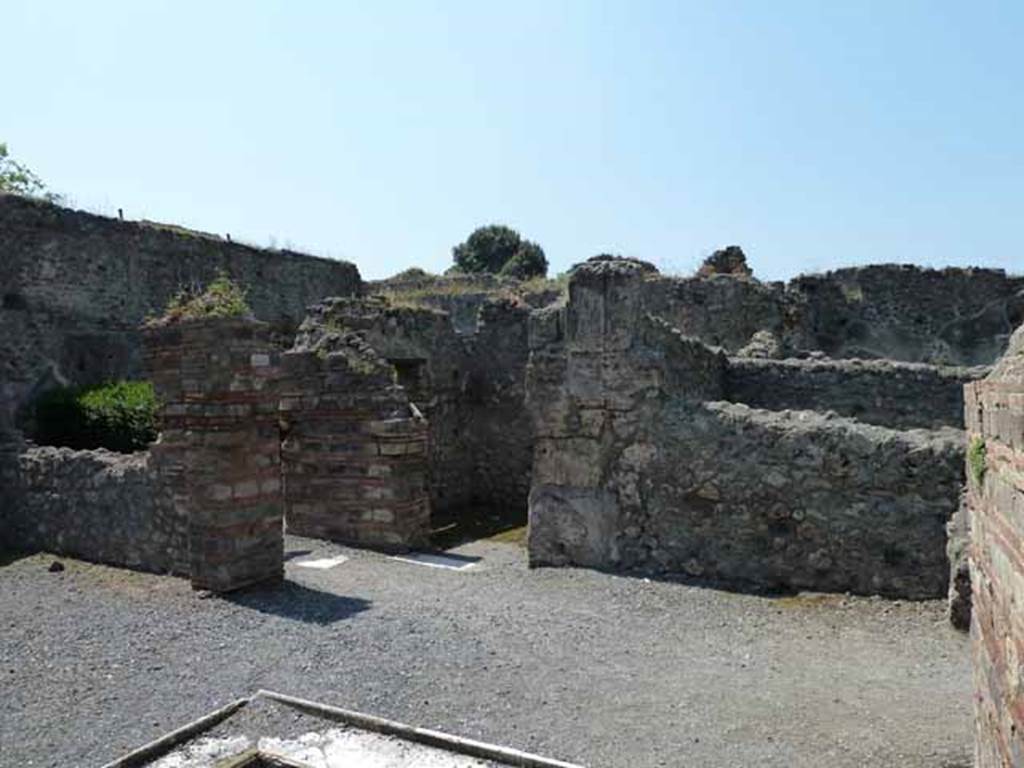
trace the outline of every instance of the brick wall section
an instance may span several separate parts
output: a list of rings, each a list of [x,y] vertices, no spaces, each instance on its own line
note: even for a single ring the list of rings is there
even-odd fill
[[[187,516],[189,533],[189,572],[193,587],[224,592],[283,575],[282,501],[277,414],[278,355],[271,350],[269,325],[246,319],[221,319],[189,322],[145,329],[147,366],[161,404],[161,436],[151,449],[158,473],[174,497],[174,505]]]
[[[971,533],[970,557],[973,607],[972,626],[972,651],[976,691],[976,767],[983,768],[1024,765],[1024,628],[1024,326],[1014,336],[1007,354],[987,379],[965,387],[966,416],[971,443],[977,449],[984,440],[985,463],[968,469],[969,481],[968,501]]]
[[[450,315],[430,308],[392,304],[378,297],[368,299],[328,299],[313,307],[297,338],[298,346],[314,346],[346,332],[359,333],[379,355],[398,367],[398,381],[429,422],[429,479],[432,508],[448,517],[466,521],[498,510],[523,513],[526,509],[533,449],[532,426],[525,409],[524,378],[528,353],[528,307],[520,300],[490,299],[479,305],[475,334],[457,334]]]
[[[339,341],[332,352],[290,351],[283,356],[284,378],[279,406],[284,438],[281,446],[285,491],[287,529],[291,533],[388,550],[405,550],[426,544],[429,536],[430,506],[427,484],[428,424],[412,410],[405,390],[394,383],[394,370],[361,339],[353,335]]]

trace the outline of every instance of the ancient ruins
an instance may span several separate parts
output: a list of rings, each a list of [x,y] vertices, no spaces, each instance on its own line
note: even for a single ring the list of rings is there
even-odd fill
[[[857,267],[775,283],[759,281],[736,246],[715,253],[694,276],[667,276],[640,260],[601,255],[573,267],[565,283],[407,276],[365,283],[354,264],[252,247],[173,227],[108,219],[14,196],[0,196],[0,470],[3,487],[0,547],[46,551],[124,567],[186,576],[198,590],[229,591],[283,575],[282,531],[391,552],[431,549],[442,523],[463,529],[528,523],[527,556],[533,566],[578,566],[650,576],[671,575],[722,588],[773,593],[806,590],[918,600],[949,596],[951,621],[961,629],[973,622],[978,766],[1021,765],[1024,757],[1021,665],[1024,640],[1024,329],[1024,278],[989,269],[931,269],[892,265]],[[86,385],[117,379],[151,380],[161,404],[161,437],[146,451],[128,454],[36,444],[24,409],[56,383]],[[207,282],[221,270],[247,289],[255,317],[164,323],[150,320],[181,287]]]

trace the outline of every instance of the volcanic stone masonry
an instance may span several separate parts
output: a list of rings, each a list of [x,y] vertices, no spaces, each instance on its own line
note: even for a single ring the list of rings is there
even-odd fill
[[[1024,620],[1024,326],[1017,331],[1004,358],[986,379],[967,386],[965,391],[966,415],[970,439],[968,451],[968,508],[971,533],[970,560],[973,591],[972,648],[976,694],[976,768],[999,768],[1024,764]]]
[[[962,433],[952,429],[902,432],[814,412],[766,411],[726,402],[726,356],[683,334],[648,311],[648,285],[659,280],[652,266],[632,260],[595,259],[573,271],[567,305],[537,312],[532,319],[527,396],[537,438],[530,503],[529,556],[534,565],[575,564],[608,568],[687,573],[726,582],[766,588],[808,588],[921,598],[944,596],[948,580],[945,526],[956,508],[962,479]]]
[[[22,550],[52,552],[144,571],[188,574],[188,521],[176,512],[167,491],[158,481],[149,451],[126,455],[103,450],[77,450],[48,446],[24,446],[10,454],[0,445],[0,470],[6,515],[0,527],[0,538]]]
[[[992,364],[1003,352],[1014,329],[1024,321],[1024,277],[1007,276],[1003,271],[987,269],[928,269],[907,265],[873,265],[797,277],[787,283],[757,281],[736,264],[729,275],[713,270],[701,277],[648,276],[645,303],[650,310],[686,334],[736,354],[759,332],[767,332],[779,340],[780,356],[799,357],[815,351],[837,359],[885,359],[941,365],[968,366]]]
[[[985,377],[991,368],[985,366],[955,367],[877,360],[790,359],[786,360],[747,359],[733,356],[729,362],[726,399],[769,410],[802,410],[831,411],[871,424],[897,429],[933,429],[945,426],[963,428],[963,385]]]
[[[160,406],[161,434],[150,451],[161,483],[172,493],[174,507],[188,523],[189,572],[193,587],[223,592],[283,576],[283,511],[279,451],[277,382],[280,363],[270,341],[270,327],[264,323],[240,318],[187,321],[145,328],[146,362]]]

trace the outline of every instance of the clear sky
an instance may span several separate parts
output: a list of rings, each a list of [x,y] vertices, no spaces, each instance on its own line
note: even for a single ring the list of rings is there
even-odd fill
[[[450,248],[481,223],[507,223],[543,246],[555,273],[600,251],[652,260],[666,270],[688,271],[717,246],[741,244],[758,276],[778,280],[805,271],[874,262],[993,266],[1024,273],[1024,1],[961,0],[616,2],[540,0],[449,2],[213,2],[5,0],[0,11],[3,62],[0,141],[75,205],[100,212],[174,222],[243,239],[351,259],[367,278],[382,277],[413,265],[437,271],[450,265]]]

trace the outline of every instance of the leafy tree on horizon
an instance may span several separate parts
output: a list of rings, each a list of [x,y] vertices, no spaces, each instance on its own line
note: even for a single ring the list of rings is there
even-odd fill
[[[522,238],[518,232],[506,226],[496,224],[476,228],[465,241],[453,248],[453,260],[459,271],[466,273],[494,273],[524,279],[546,275],[548,266],[543,249],[537,244]]]
[[[39,177],[26,166],[10,157],[7,143],[0,142],[0,192],[20,195],[44,200],[54,203],[62,203],[62,197],[50,191]]]

